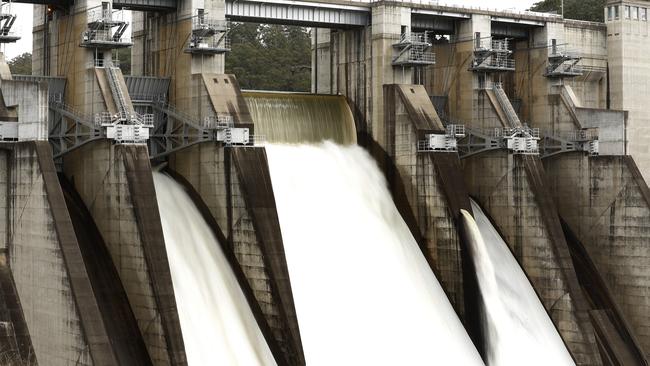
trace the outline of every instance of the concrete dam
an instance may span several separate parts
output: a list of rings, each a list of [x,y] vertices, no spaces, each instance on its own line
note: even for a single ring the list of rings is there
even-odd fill
[[[3,56],[0,62],[0,364],[5,365],[480,365],[647,365],[650,354],[650,208],[647,91],[650,83],[648,47],[649,0],[608,0],[603,23],[577,21],[550,14],[448,6],[427,2],[291,0],[20,0],[34,5],[32,76],[12,74]],[[311,94],[242,90],[236,76],[224,73],[229,50],[230,22],[258,22],[309,27],[312,35]],[[11,48],[20,35],[11,30],[17,19],[9,3],[0,7],[0,42]],[[124,75],[115,60],[117,49],[131,50],[131,75]]]

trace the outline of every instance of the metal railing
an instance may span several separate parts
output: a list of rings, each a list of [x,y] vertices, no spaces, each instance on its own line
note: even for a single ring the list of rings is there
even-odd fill
[[[196,16],[192,18],[192,31],[195,32],[214,31],[212,32],[221,31],[226,31],[229,27],[228,21],[224,20],[219,20],[211,18],[208,18],[200,16]]]
[[[99,68],[114,67],[118,68],[120,65],[119,60],[94,59],[93,61],[92,61],[87,64],[87,68]]]
[[[55,94],[47,100],[51,108],[58,109],[66,112],[71,115],[76,117],[79,121],[83,121],[87,124],[90,125],[94,119],[92,116],[88,115],[84,112],[69,105],[65,103],[63,99],[63,95],[59,94]]]
[[[203,127],[206,129],[211,129],[230,128],[234,126],[233,116],[227,115],[218,115],[216,116],[209,116],[204,118],[203,123]]]
[[[89,10],[86,12],[88,19],[88,23],[100,22],[105,21],[109,21],[113,19],[113,11],[110,9],[105,9],[101,7],[97,7],[97,8]]]
[[[429,41],[428,32],[407,32],[401,34],[399,44],[411,44],[418,43],[422,44],[431,45]]]
[[[490,37],[485,38],[475,39],[475,50],[480,51],[488,51],[509,53],[513,52],[509,48],[509,41],[506,39],[494,39]]]
[[[207,52],[214,50],[220,50],[229,51],[231,48],[231,41],[229,35],[227,33],[220,35],[216,35],[208,37],[192,37],[188,44],[188,50],[199,51],[204,50]]]
[[[511,138],[512,137],[528,137],[536,139],[540,139],[540,128],[532,128],[524,126],[525,127],[506,127],[499,129],[495,129],[495,137]]]
[[[101,29],[99,30],[87,30],[81,33],[82,44],[101,43],[116,43],[131,44],[131,37],[123,35],[118,38],[114,36],[114,32],[110,29]]]

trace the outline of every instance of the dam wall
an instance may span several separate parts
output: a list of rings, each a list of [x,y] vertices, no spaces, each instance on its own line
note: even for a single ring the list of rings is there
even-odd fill
[[[628,156],[614,156],[586,157],[579,154],[572,154],[550,159],[544,163],[548,171],[552,195],[557,204],[560,215],[583,244],[587,252],[604,279],[609,290],[619,306],[623,316],[647,358],[650,345],[648,330],[650,322],[648,318],[649,311],[646,299],[650,284],[648,280],[647,265],[650,255],[646,244],[649,239],[650,191],[633,159]]]
[[[295,333],[297,326],[291,298],[287,299],[280,292],[280,284],[269,262],[273,253],[269,252],[264,241],[267,237],[262,235],[259,229],[266,229],[265,234],[273,234],[268,239],[277,238],[271,228],[257,226],[267,224],[254,222],[255,218],[245,198],[240,176],[233,161],[232,150],[213,143],[206,143],[193,146],[170,156],[169,168],[184,178],[198,194],[209,209],[217,224],[222,231],[238,262],[248,282],[277,343],[290,364],[300,364],[302,350],[299,346],[299,335]]]
[[[26,328],[19,321],[13,320],[16,336],[22,338],[18,344],[22,347],[31,347],[25,337],[28,330],[34,354],[22,350],[23,361],[28,361],[32,358],[51,365],[65,365],[73,363],[88,365],[108,365],[117,363],[116,356],[103,321],[65,203],[55,170],[49,144],[42,142],[27,142],[4,146],[9,148],[3,152],[8,174],[6,222],[9,240],[5,251],[21,310],[15,309],[12,318],[18,319],[23,315]]]
[[[91,214],[107,246],[118,272],[147,348],[154,365],[181,365],[185,363],[183,343],[164,244],[155,198],[155,193],[147,151],[144,146],[113,145],[107,140],[87,144],[65,156],[63,163],[63,171],[67,179],[71,182]]]
[[[169,169],[183,178],[196,192],[210,212],[216,224],[225,237],[225,243],[236,259],[232,266],[239,266],[245,277],[264,318],[262,329],[268,327],[273,338],[269,343],[278,363],[294,365],[305,364],[283,249],[282,242],[264,148],[225,147],[223,143],[207,142],[188,147],[169,156]],[[253,117],[233,75],[203,75],[205,81],[204,98],[208,109],[232,115],[236,126],[245,126],[258,133]],[[263,110],[275,99],[271,96],[247,97],[256,100],[258,107],[255,111]],[[273,138],[273,125],[262,132]],[[213,80],[225,79],[229,79],[227,83],[214,83]],[[282,136],[282,126],[275,126],[277,132]],[[351,138],[355,138],[354,134],[346,133]],[[332,103],[336,104],[341,102],[334,99]]]
[[[388,147],[385,153],[388,160],[385,168],[390,187],[397,206],[425,255],[457,313],[464,319],[465,312],[462,249],[457,220],[461,209],[471,210],[467,193],[461,176],[457,172],[461,165],[457,155],[453,153],[430,154],[417,152],[418,141],[425,139],[424,134],[445,131],[423,87],[414,85],[386,85],[384,88],[386,125],[391,127],[387,132]]]

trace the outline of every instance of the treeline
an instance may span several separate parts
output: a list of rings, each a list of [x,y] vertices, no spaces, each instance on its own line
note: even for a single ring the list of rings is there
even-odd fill
[[[225,72],[235,74],[240,84],[243,89],[295,91],[309,91],[311,86],[311,44],[309,30],[303,27],[246,23],[233,23],[231,29],[231,50],[226,56]]]
[[[604,10],[607,0],[564,0],[564,17],[568,19],[572,19],[599,22],[604,22]],[[545,0],[534,3],[530,9],[531,11],[546,12],[554,12],[561,13],[562,4],[562,0]]]

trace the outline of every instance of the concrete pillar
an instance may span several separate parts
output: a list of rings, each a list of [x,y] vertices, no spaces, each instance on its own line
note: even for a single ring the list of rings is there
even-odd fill
[[[607,45],[609,68],[611,108],[630,111],[627,124],[628,148],[628,153],[634,157],[637,164],[646,181],[650,181],[650,146],[647,142],[647,136],[650,136],[650,114],[647,113],[648,95],[650,91],[650,56],[648,52],[648,37],[650,33],[650,22],[647,15],[650,10],[650,2],[645,0],[634,1],[628,0],[608,0],[607,5]],[[644,21],[643,16],[644,10],[646,15]]]
[[[634,334],[645,352],[646,357],[650,357],[650,303],[646,300],[650,294],[650,275],[647,264],[650,263],[650,248],[647,244],[650,240],[650,190],[640,174],[632,158],[628,156],[612,156],[586,157],[581,154],[566,154],[544,161],[549,172],[551,190],[561,215],[584,246],[609,288],[614,300],[620,308]]]
[[[149,354],[154,365],[182,365],[186,364],[172,284],[155,199],[151,169],[145,147],[135,146],[114,145],[107,140],[88,144],[64,156],[63,169],[66,176],[73,184],[91,214],[107,246],[120,277]]]
[[[457,119],[469,122],[479,119],[478,109],[479,105],[478,74],[470,70],[471,63],[474,58],[473,55],[475,47],[475,39],[478,34],[482,38],[491,37],[491,19],[489,15],[473,14],[471,19],[459,22],[456,35],[452,39],[452,52],[454,53],[453,60],[457,60],[452,69],[445,71],[452,73],[453,83],[449,88],[449,112],[451,116]],[[485,81],[491,81],[492,77],[488,75]]]
[[[334,94],[337,89],[336,81],[334,75],[338,66],[334,63],[334,48],[333,43],[335,38],[335,34],[333,38],[332,30],[328,29],[314,28],[312,32],[312,93]]]
[[[370,124],[367,132],[380,146],[385,148],[387,143],[387,132],[384,123],[383,96],[383,85],[388,84],[410,84],[412,79],[412,68],[401,68],[393,67],[392,62],[394,55],[394,44],[398,43],[403,31],[410,31],[410,8],[393,4],[383,3],[372,7],[372,22],[371,33],[372,51],[370,63],[372,77],[370,87],[371,100],[370,107]]]
[[[27,325],[30,332],[37,360],[41,363],[56,366],[75,365],[93,365],[88,341],[85,337],[81,318],[76,304],[71,280],[64,259],[64,254],[59,242],[59,234],[46,188],[42,170],[35,150],[28,145],[22,145],[15,148],[10,168],[11,180],[10,186],[11,208],[8,221],[11,232],[11,243],[9,247],[10,264]]]

